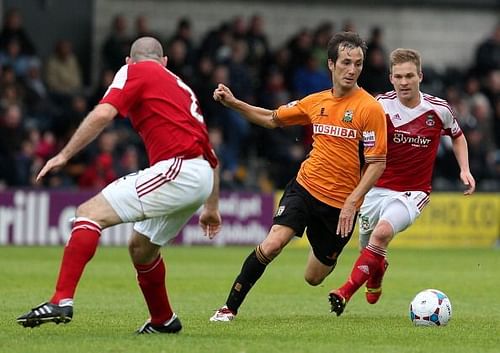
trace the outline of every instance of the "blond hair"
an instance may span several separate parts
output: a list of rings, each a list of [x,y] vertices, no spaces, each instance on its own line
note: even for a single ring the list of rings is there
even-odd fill
[[[398,48],[391,52],[390,57],[390,63],[391,73],[394,65],[410,62],[415,64],[418,72],[421,72],[421,57],[419,52],[413,49]]]

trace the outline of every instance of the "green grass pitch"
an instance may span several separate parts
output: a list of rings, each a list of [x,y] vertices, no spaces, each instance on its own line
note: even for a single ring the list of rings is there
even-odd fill
[[[148,316],[125,248],[100,248],[85,272],[77,292],[73,322],[66,325],[47,324],[35,329],[26,329],[16,324],[15,318],[51,296],[63,248],[30,247],[0,247],[0,353],[31,352],[44,353],[65,352],[72,353],[107,352],[190,353],[225,352],[244,353],[281,352],[320,353],[324,352],[377,353],[428,352],[479,353],[500,352],[500,251],[493,249],[445,249],[425,250],[389,249],[390,266],[384,284],[384,293],[378,305],[370,305],[365,302],[363,292],[359,290],[340,318],[330,314],[327,295],[330,289],[341,284],[348,274],[357,254],[355,249],[347,249],[340,259],[336,270],[319,287],[310,287],[302,280],[308,249],[288,248],[271,264],[245,301],[236,320],[230,323],[212,323],[208,321],[214,310],[223,304],[229,289],[251,247],[172,247],[162,251],[167,264],[170,299],[184,326],[179,335],[136,335],[132,334]],[[424,288],[438,288],[450,297],[454,313],[448,327],[413,327],[408,317],[408,304],[416,293]]]

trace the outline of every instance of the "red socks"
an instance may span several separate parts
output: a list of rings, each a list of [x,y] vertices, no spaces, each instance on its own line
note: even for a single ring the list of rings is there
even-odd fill
[[[95,222],[83,217],[79,217],[74,221],[70,237],[65,247],[55,292],[49,302],[59,305],[62,300],[64,304],[71,303],[74,297],[77,286],[87,263],[91,260],[94,255],[98,245],[101,232],[101,227]],[[165,276],[166,272],[164,263],[162,258],[159,255],[158,258],[150,264],[142,265],[134,265],[137,271],[138,282],[147,303],[151,317],[151,323],[154,325],[162,325],[172,317],[173,313],[168,299],[165,282]]]
[[[386,250],[380,247],[368,243],[368,246],[362,250],[360,255],[354,265],[348,280],[338,291],[348,301],[356,291],[366,282],[370,275],[376,272],[382,265],[384,261],[386,253]]]
[[[160,255],[158,258],[150,264],[142,265],[134,264],[137,271],[137,278],[148,307],[151,317],[151,325],[162,325],[172,317],[173,312],[169,302],[165,282],[166,271],[164,262]]]
[[[96,223],[83,217],[79,217],[74,221],[71,234],[65,247],[58,278],[56,286],[56,290],[50,302],[57,305],[63,299],[72,300],[77,286],[86,265],[94,255],[97,248],[101,232],[101,227]]]

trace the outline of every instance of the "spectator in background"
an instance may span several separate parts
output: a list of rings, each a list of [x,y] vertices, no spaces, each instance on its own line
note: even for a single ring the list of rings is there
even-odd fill
[[[62,142],[66,142],[76,129],[82,121],[86,114],[88,110],[88,104],[87,100],[84,95],[80,94],[76,94],[68,99],[68,106],[58,114],[54,116],[54,125],[51,130],[56,134],[57,138]]]
[[[500,153],[500,95],[495,98],[493,109],[494,109],[494,118],[493,122],[494,128],[494,137],[497,153],[497,154]]]
[[[387,50],[384,43],[383,29],[379,26],[375,26],[371,28],[370,37],[367,43],[367,57],[368,57],[371,51],[377,49],[381,54],[385,63],[388,66],[387,62],[388,58]]]
[[[93,106],[97,105],[100,100],[104,95],[107,89],[112,82],[114,75],[114,71],[110,69],[104,69],[100,74],[97,85],[93,92],[89,98],[89,106]]]
[[[17,181],[19,186],[25,186],[34,184],[33,165],[35,158],[34,148],[33,143],[29,140],[23,140],[21,144],[20,152],[16,153],[15,160],[15,173]]]
[[[37,157],[41,158],[42,161],[46,161],[55,155],[57,146],[56,145],[56,140],[54,135],[52,131],[46,130],[39,134],[39,137],[36,138],[32,137],[37,135],[36,129],[33,129],[31,134],[30,139],[34,146],[34,151]],[[36,175],[32,175],[33,179]],[[38,172],[39,168],[35,171]],[[34,182],[34,179],[31,181]]]
[[[277,68],[271,68],[266,76],[266,80],[260,93],[258,97],[259,105],[267,109],[272,109],[275,107],[283,105],[292,100],[291,93],[287,88],[285,78],[283,72]]]
[[[127,33],[128,25],[127,20],[124,15],[119,14],[114,17],[112,21],[110,34],[106,38],[102,47],[102,54],[103,68],[104,70],[109,69],[115,72],[124,65],[124,57],[126,57],[130,51],[131,39]]]
[[[490,102],[491,106],[494,105],[497,98],[500,97],[500,69],[496,70],[492,70],[487,76],[482,87],[481,88],[484,93]]]
[[[334,25],[330,22],[325,21],[325,22],[319,24],[315,30],[313,36],[312,54],[315,58],[319,65],[319,69],[324,71],[328,74],[328,70],[327,61],[328,57],[326,53],[325,48],[327,48],[328,42],[334,33]]]
[[[371,29],[370,39],[367,44],[367,52],[365,65],[359,81],[360,85],[374,96],[388,91],[392,89],[392,87],[388,79],[389,75],[389,69],[387,52],[383,40],[383,31],[381,27],[376,26]]]
[[[353,20],[348,18],[349,19],[344,19],[344,21],[342,23],[341,30],[347,32],[356,32],[356,26]]]
[[[255,91],[255,79],[254,72],[252,72],[246,62],[248,55],[248,46],[245,40],[241,39],[235,39],[232,43],[230,57],[227,66],[229,70],[229,83],[232,87],[233,91],[240,97],[244,97],[245,101],[256,102]],[[223,120],[224,138],[230,152],[234,154],[234,158],[235,164],[232,169],[235,173],[238,165],[242,166],[241,159],[244,156],[248,156],[249,147],[247,140],[250,134],[251,128],[250,124],[244,119],[242,119],[240,113],[230,109],[224,108],[228,119]]]
[[[293,88],[293,74],[294,68],[291,59],[291,53],[287,46],[283,46],[275,50],[272,55],[270,63],[268,67],[265,71],[264,77],[268,75],[268,71],[273,70],[279,70],[282,74],[284,78],[284,84],[287,89],[291,92]]]
[[[247,25],[243,16],[239,15],[233,17],[230,23],[230,29],[232,36],[235,40],[244,40],[244,42],[247,38]]]
[[[291,38],[287,45],[290,55],[289,57],[292,73],[299,67],[305,65],[310,55],[311,51],[313,47],[313,38],[311,32],[306,28],[302,28],[296,35]]]
[[[25,104],[24,100],[25,90],[21,82],[15,74],[14,69],[10,66],[5,66],[2,71],[2,75],[0,83],[0,109],[5,108],[11,105],[18,105],[23,109]]]
[[[274,188],[281,189],[285,189],[286,185],[296,174],[306,154],[306,147],[303,142],[303,136],[305,132],[303,126],[295,126],[284,129],[276,129],[272,131],[259,126],[254,135],[257,140],[256,143],[259,154],[269,163],[268,168],[268,173]],[[271,70],[268,75],[259,100],[261,107],[268,109],[272,109],[287,104],[291,99],[291,95],[284,85],[285,81],[282,73],[278,70]],[[268,147],[273,145],[273,149]]]
[[[247,63],[248,51],[248,46],[246,41],[241,39],[236,39],[232,41],[230,55],[227,61],[224,62],[227,66],[229,70],[229,74],[230,84],[234,92],[237,92],[238,96],[243,97],[248,101],[255,102],[255,77],[254,72],[251,71]]]
[[[0,111],[0,166],[0,184],[8,186],[21,186],[23,181],[19,177],[17,173],[18,169],[16,163],[16,159],[18,155],[22,150],[23,141],[27,138],[27,133],[24,127],[24,120],[21,108],[19,105],[13,103],[5,107],[4,111]]]
[[[47,87],[42,75],[41,61],[37,58],[34,57],[29,61],[27,73],[24,79],[25,92],[26,114],[28,119],[33,120],[38,128],[43,130],[52,129],[53,127],[53,116],[57,114],[57,107],[55,107],[52,101]]]
[[[489,167],[488,154],[489,152],[487,148],[482,142],[484,137],[482,133],[479,129],[473,129],[469,130],[464,131],[467,137],[469,154],[470,164],[470,169],[478,183],[481,183],[489,179],[491,175],[491,171]]]
[[[252,78],[251,94],[260,100],[267,84],[267,76],[274,76],[273,70],[281,71],[285,88],[289,92],[293,92],[294,71],[299,63],[311,49],[317,58],[324,57],[323,44],[329,30],[329,22],[320,22],[316,28],[304,28],[304,33],[297,34],[290,38],[290,48],[281,47],[264,49],[268,44],[268,34],[264,32],[264,14],[254,14],[246,24],[244,15],[230,18],[228,23],[221,22],[215,30],[201,36],[206,38],[200,46],[196,45],[198,38],[194,38],[192,24],[188,17],[178,17],[175,32],[166,43],[165,48],[179,39],[185,43],[185,50],[170,50],[169,67],[183,77],[189,76],[184,73],[186,65],[194,71],[192,84],[205,114],[208,125],[224,129],[219,111],[211,103],[214,88],[210,79],[215,65],[228,64],[233,50],[234,37],[241,38],[248,46],[245,62]],[[9,9],[5,13],[2,31],[0,35],[0,52],[11,39],[21,44],[20,55],[28,58],[27,70],[14,71],[14,66],[8,64],[0,70],[0,106],[19,105],[25,116],[24,120],[30,125],[34,120],[42,132],[49,128],[55,134],[59,144],[65,137],[66,121],[78,121],[80,116],[70,117],[70,101],[56,102],[49,96],[48,105],[45,96],[48,89],[45,77],[40,78],[39,61],[35,55],[35,48],[22,24],[22,16],[17,9]],[[468,83],[464,84],[464,80],[472,70],[475,77],[474,90],[486,95],[492,108],[498,99],[500,70],[492,70],[480,76],[474,69],[491,67],[498,62],[498,32],[498,26],[493,28],[490,35],[477,45],[476,59],[472,68],[447,68],[443,70],[424,67],[423,91],[439,96],[454,90],[454,96],[459,98],[446,97],[465,122],[460,121],[466,134],[478,125],[467,102]],[[123,58],[128,52],[130,40],[127,36],[127,19],[119,14],[113,20],[113,25],[118,29],[106,37],[110,50],[104,50],[104,41],[102,48],[102,69],[109,65],[103,63],[111,61],[104,57],[105,52],[115,59],[116,67],[103,70],[94,91],[89,97],[90,106],[96,105],[109,85],[116,70],[123,65]],[[373,94],[382,90],[379,86],[389,84],[385,77],[380,54],[372,55],[371,50],[377,52],[381,46],[385,53],[384,26],[374,26],[371,30],[363,71],[359,79],[359,84]],[[448,159],[450,152],[444,144],[439,153],[435,176],[445,177],[448,182],[441,185],[455,186],[455,180],[450,165],[454,165],[454,159]],[[118,119],[112,125],[124,139],[132,140],[136,148],[140,144],[127,119]],[[135,31],[150,32],[146,16],[140,15],[135,18]],[[500,144],[496,115],[492,122],[493,139],[497,149]],[[258,150],[259,157],[263,156],[257,139],[251,138],[245,146],[249,150]],[[301,140],[307,148],[310,144],[310,133],[306,133]],[[481,158],[475,165],[485,171],[490,170]],[[244,160],[239,157],[236,162],[255,163],[253,155]],[[175,53],[184,51],[179,60],[174,60]],[[258,128],[252,125],[250,134],[254,135]],[[324,59],[318,59],[319,66],[323,66]],[[485,180],[479,175],[479,183]],[[228,143],[223,136],[222,143]],[[126,150],[120,146],[120,152]],[[281,183],[276,179],[276,186]],[[369,82],[364,82],[368,76]],[[304,127],[305,132],[310,127]]]
[[[221,106],[214,103],[211,92],[212,93],[215,86],[212,80],[212,74],[213,74],[215,65],[212,59],[208,55],[203,55],[198,59],[194,75],[193,88],[196,93],[202,110],[205,116],[207,126],[211,127],[216,119],[217,113],[213,111],[213,106],[218,108]]]
[[[481,77],[487,76],[490,71],[496,70],[500,70],[500,22],[497,23],[490,36],[478,45],[475,55],[475,69]]]
[[[78,93],[81,93],[83,87],[82,82],[82,74],[79,62],[73,51],[73,47],[70,41],[65,39],[61,39],[56,42],[54,49],[47,62],[46,67],[46,79],[49,90],[54,99],[64,104],[73,96]]]
[[[365,66],[359,80],[360,87],[362,87],[374,96],[391,90],[391,86],[388,79],[389,75],[389,69],[382,49],[378,47],[372,47],[371,51],[367,52],[367,56]]]
[[[231,111],[222,105],[215,102],[212,97],[211,103],[208,101],[209,97],[204,97],[205,105],[203,109],[208,113],[207,123],[211,130],[210,136],[214,139],[216,150],[221,163],[221,185],[227,188],[233,189],[238,186],[238,180],[236,180],[236,174],[240,164],[241,148],[244,145],[249,132],[249,125],[246,121],[240,124],[241,117],[236,113]],[[217,65],[214,69],[212,74],[210,87],[216,88],[219,82],[229,84],[230,80],[230,72],[227,66],[223,65]]]
[[[255,71],[260,80],[264,66],[268,64],[271,53],[268,37],[264,30],[264,18],[259,14],[254,14],[250,19],[246,39],[248,50],[247,62],[252,69]]]
[[[158,34],[154,33],[150,28],[148,20],[148,16],[142,14],[138,15],[135,19],[135,39],[142,37],[147,36],[158,38],[159,38]]]
[[[331,88],[331,77],[322,67],[324,63],[319,63],[316,57],[312,52],[309,52],[304,63],[296,68],[293,78],[293,90],[295,97],[300,98],[304,97],[309,94]]]
[[[124,152],[119,160],[119,164],[116,167],[116,173],[120,176],[124,176],[143,168],[143,166],[140,160],[138,148],[133,145],[126,145]]]
[[[21,48],[20,42],[16,39],[10,39],[6,44],[6,48],[1,50],[0,51],[0,65],[4,66],[8,66],[12,67],[17,77],[24,77],[26,74],[28,69],[28,65],[31,57],[27,55],[22,53]]]
[[[180,40],[184,43],[186,52],[186,63],[194,67],[196,64],[196,51],[195,46],[193,41],[193,37],[191,21],[186,17],[181,17],[177,23],[176,29],[172,37],[169,39],[167,44],[176,40]]]
[[[118,160],[114,154],[116,150],[117,138],[117,134],[111,130],[107,130],[100,134],[97,141],[98,151],[91,161],[90,163],[78,180],[79,187],[85,189],[101,189],[113,181],[119,176],[115,169],[114,160]]]
[[[470,157],[470,167],[471,171],[479,182],[483,182],[488,183],[493,177],[495,149],[493,118],[493,110],[487,98],[483,95],[475,95],[470,103],[470,110],[471,114],[474,119],[474,123],[465,133],[470,143],[469,151]]]
[[[42,132],[35,127],[37,126],[29,126],[26,130],[25,138],[22,140],[20,149],[16,153],[15,157],[16,171],[16,179],[19,186],[36,186],[35,180],[36,174],[43,165],[43,163],[54,155],[56,151],[56,141],[54,135],[49,129]]]
[[[191,66],[187,57],[188,52],[186,47],[185,42],[179,39],[176,39],[168,43],[167,50],[167,55],[169,59],[168,65],[170,70],[188,84],[192,84],[194,80],[193,73],[193,67]]]
[[[470,109],[471,115],[476,119],[475,129],[480,130],[482,135],[482,144],[485,145],[486,149],[490,151],[494,148],[493,129],[493,110],[487,98],[483,95],[476,95],[471,99],[470,104]]]
[[[31,39],[28,35],[26,31],[23,26],[23,19],[21,14],[19,10],[15,8],[12,8],[6,11],[3,21],[3,26],[2,30],[0,34],[0,51],[6,50],[9,42],[13,40],[18,41],[20,48],[20,53],[23,55],[31,56],[36,54],[35,48]]]

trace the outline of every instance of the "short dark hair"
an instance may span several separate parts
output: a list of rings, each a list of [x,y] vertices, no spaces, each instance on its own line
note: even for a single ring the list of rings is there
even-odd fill
[[[339,54],[339,49],[347,47],[348,48],[361,48],[363,52],[363,62],[366,55],[367,45],[363,39],[355,32],[338,32],[331,38],[329,42],[327,47],[328,59],[332,60],[334,63],[337,61]]]

